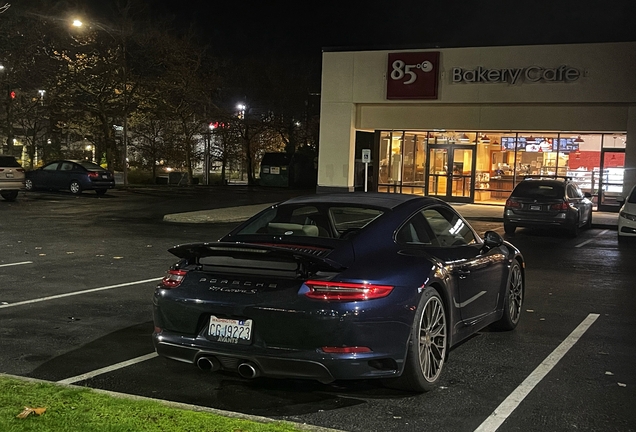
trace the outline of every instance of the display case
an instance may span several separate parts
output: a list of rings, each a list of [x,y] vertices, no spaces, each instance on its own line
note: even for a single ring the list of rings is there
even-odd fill
[[[475,176],[475,199],[479,201],[491,199],[490,184],[490,172],[477,172]]]
[[[594,195],[596,187],[598,184],[598,180],[595,181],[594,175],[593,171],[575,170],[573,171],[567,171],[567,176],[572,178],[572,179],[580,188],[584,192],[588,192]]]

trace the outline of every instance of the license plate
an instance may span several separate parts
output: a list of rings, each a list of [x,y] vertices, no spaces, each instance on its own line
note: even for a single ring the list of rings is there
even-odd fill
[[[103,180],[104,179],[107,179],[108,177],[108,175],[102,175]]]
[[[541,210],[541,206],[539,205],[530,205],[530,210],[540,211]]]
[[[6,173],[6,178],[14,178],[14,174],[12,173]]]
[[[235,344],[251,344],[252,326],[252,320],[240,320],[220,318],[211,315],[208,330],[208,338],[214,341]]]

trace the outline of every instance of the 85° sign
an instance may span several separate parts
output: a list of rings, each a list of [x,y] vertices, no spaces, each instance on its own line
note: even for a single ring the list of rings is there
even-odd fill
[[[437,99],[438,80],[439,70],[439,52],[406,52],[404,53],[388,53],[387,85],[387,99]]]

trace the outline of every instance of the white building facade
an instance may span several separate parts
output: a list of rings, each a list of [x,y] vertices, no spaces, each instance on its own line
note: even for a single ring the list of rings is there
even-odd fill
[[[371,150],[371,161],[368,165],[367,190],[428,195],[456,202],[503,203],[514,186],[528,176],[569,176],[575,178],[583,190],[593,194],[598,210],[618,210],[617,198],[636,182],[636,42],[614,43],[405,50],[323,52],[320,145],[318,164],[318,192],[363,190],[362,149]]]

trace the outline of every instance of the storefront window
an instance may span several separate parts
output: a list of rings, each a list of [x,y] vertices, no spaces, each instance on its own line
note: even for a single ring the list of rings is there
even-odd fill
[[[471,201],[478,203],[503,204],[517,184],[528,176],[571,176],[579,185],[583,191],[591,193],[596,205],[614,205],[616,198],[622,191],[625,157],[626,137],[624,133],[608,134],[482,131],[478,132],[437,130],[425,132],[397,131],[380,133],[380,150],[379,191],[409,193],[436,196],[450,200]]]
[[[427,137],[427,133],[405,133],[404,137],[402,193],[424,194],[424,172],[425,168],[426,152],[425,148]]]

